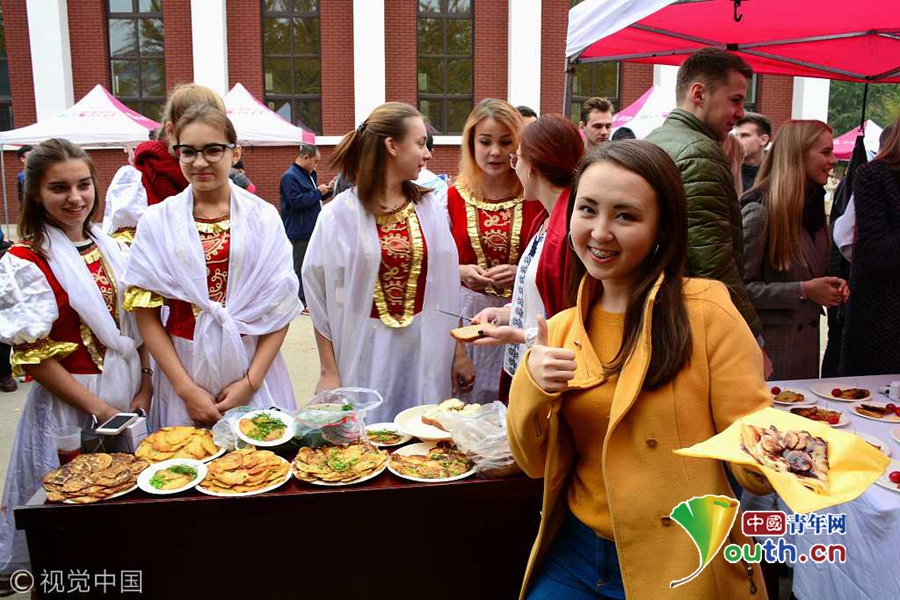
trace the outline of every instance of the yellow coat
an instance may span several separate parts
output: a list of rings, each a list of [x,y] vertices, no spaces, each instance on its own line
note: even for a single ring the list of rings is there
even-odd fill
[[[710,494],[734,496],[720,461],[676,456],[673,451],[705,440],[726,429],[735,419],[773,404],[764,382],[762,352],[723,284],[712,280],[684,279],[684,297],[693,337],[692,359],[671,382],[654,390],[642,389],[651,350],[650,325],[653,302],[663,280],[660,276],[645,305],[643,329],[635,351],[620,373],[612,404],[608,431],[602,447],[602,460],[613,529],[626,595],[631,600],[766,599],[759,565],[725,562],[721,552],[694,580],[670,590],[669,583],[692,574],[700,564],[699,554],[689,535],[668,516],[676,505],[693,497]],[[531,478],[544,478],[542,520],[528,564],[521,594],[523,599],[535,569],[547,552],[566,512],[568,480],[575,464],[573,435],[559,411],[565,395],[547,394],[534,383],[527,370],[527,353],[514,377],[507,416],[509,442],[517,462]],[[573,350],[577,368],[569,389],[587,390],[601,383],[602,367],[585,330],[584,319],[595,293],[596,281],[587,276],[582,283],[577,306],[556,315],[549,323],[550,345]],[[740,485],[754,494],[771,494],[771,487],[740,467],[732,469]],[[750,541],[741,533],[738,515],[729,540],[740,545]]]

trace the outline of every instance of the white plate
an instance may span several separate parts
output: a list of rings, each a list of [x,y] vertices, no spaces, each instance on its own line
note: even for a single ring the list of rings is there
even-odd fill
[[[432,426],[424,424],[421,420],[422,414],[427,410],[438,405],[434,404],[413,407],[405,410],[398,414],[394,419],[394,423],[400,431],[424,441],[432,441],[447,440],[451,439],[451,435],[447,432]]]
[[[875,445],[879,447],[880,451],[887,456],[891,456],[891,450],[888,444],[882,439],[877,437],[860,431],[856,431],[855,434],[856,435],[865,441]]]
[[[410,440],[412,436],[400,431],[395,423],[387,422],[383,422],[365,426],[367,431],[377,431],[386,430],[397,433],[402,436],[401,440],[395,443],[390,444],[377,442],[370,438],[367,440],[375,446],[380,448],[398,446],[403,444]]]
[[[888,475],[893,471],[900,471],[900,460],[894,460],[889,464],[883,475],[877,479],[875,483],[892,491],[900,493],[900,488],[898,488],[898,484],[891,482]]]
[[[821,397],[834,401],[851,403],[860,401],[856,399],[847,399],[836,397],[831,394],[831,391],[836,388],[847,389],[857,387],[847,383],[831,383],[821,382],[811,385],[809,388],[813,393]],[[863,399],[863,401],[867,401],[872,398],[872,391],[869,389],[870,395],[868,398]]]
[[[292,476],[292,470],[288,461],[279,456],[277,458],[287,464],[288,468],[285,477],[281,480],[265,488],[249,492],[233,493],[222,493],[204,489],[199,483],[195,488],[196,490],[207,495],[226,498],[243,497],[253,496],[275,490],[285,484]]]
[[[844,412],[829,408],[828,410],[832,410],[836,412],[840,413],[840,419],[838,423],[833,425],[825,421],[817,421],[819,422],[828,425],[832,427],[842,427],[848,425],[850,421],[847,416]],[[801,414],[796,416],[802,416]]]
[[[205,458],[200,461],[204,463],[208,463],[215,459],[220,457],[226,453],[226,447],[220,447],[216,453]]]
[[[803,394],[805,398],[801,401],[795,402],[788,402],[780,401],[776,399],[774,394],[772,394],[773,402],[777,405],[783,406],[802,407],[812,406],[817,403],[817,399],[809,394]],[[790,390],[784,389],[781,391],[793,391],[799,393],[803,393],[796,390]]]
[[[194,487],[205,478],[207,471],[206,465],[201,461],[193,459],[177,458],[159,462],[148,467],[139,475],[137,483],[139,488],[150,494],[157,495],[169,495],[179,493],[185,491]],[[196,469],[198,475],[187,484],[179,488],[168,490],[156,489],[150,482],[153,476],[160,471],[176,465],[184,465]]]
[[[896,442],[900,443],[900,428],[896,428],[892,430],[891,435]]]
[[[389,458],[388,463],[388,470],[395,475],[401,478],[416,482],[431,483],[445,483],[460,480],[468,477],[475,473],[474,467],[465,473],[455,476],[446,478],[430,479],[416,477],[400,473],[392,468]],[[399,449],[392,453],[405,456],[410,455],[424,454],[434,448],[437,444],[433,442],[424,442],[409,445]]]
[[[900,423],[900,417],[896,416],[896,414],[887,415],[883,418],[878,418],[862,414],[856,411],[856,407],[860,406],[863,403],[881,407],[886,406],[886,402],[868,400],[863,402],[857,402],[851,405],[851,411],[854,415],[881,423]]]
[[[281,445],[291,440],[294,434],[294,421],[291,416],[283,412],[272,409],[264,409],[247,412],[243,414],[234,424],[233,429],[236,435],[243,441],[253,446],[260,447],[273,447]],[[255,440],[245,435],[240,429],[240,422],[245,419],[251,419],[260,413],[278,419],[285,423],[286,427],[284,432],[280,438],[272,441],[265,441]]]
[[[138,488],[138,484],[136,484],[129,488],[99,500],[101,502],[108,500],[114,499],[129,493],[133,491]],[[62,501],[67,504],[84,504],[70,499],[67,499]]]
[[[309,484],[327,487],[340,487],[358,484],[372,479],[384,472],[390,460],[389,457],[382,467],[366,476],[355,480],[344,482],[326,482],[317,480],[311,481],[302,480],[298,478],[298,480]]]

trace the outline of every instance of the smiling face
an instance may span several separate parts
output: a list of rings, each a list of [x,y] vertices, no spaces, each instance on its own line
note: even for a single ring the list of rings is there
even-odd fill
[[[716,87],[711,94],[706,88],[699,94],[702,99],[697,106],[697,116],[715,133],[717,141],[723,141],[739,119],[745,115],[743,105],[748,89],[748,80],[739,71],[731,70],[726,83]],[[695,86],[703,84],[695,83]]]
[[[229,185],[229,174],[232,166],[240,157],[240,147],[233,149],[226,149],[219,160],[211,163],[204,154],[198,153],[193,161],[189,163],[179,160],[182,172],[192,186],[195,193],[209,194]],[[198,151],[210,144],[220,144],[224,145],[229,143],[225,132],[219,128],[198,121],[185,126],[179,133],[178,145],[189,146]]]
[[[405,134],[401,140],[396,140],[388,137],[385,141],[391,160],[391,168],[395,170],[400,180],[416,180],[420,172],[431,158],[431,154],[426,145],[427,133],[422,117],[407,117]]]
[[[837,161],[833,151],[833,137],[831,132],[824,130],[818,137],[816,141],[810,149],[804,154],[804,165],[806,177],[809,181],[823,186],[827,183],[829,175]]]
[[[83,227],[85,221],[89,216],[94,205],[96,193],[89,166],[83,159],[71,159],[61,162],[57,162],[48,168],[41,182],[38,201],[44,208],[51,223],[59,227],[72,241],[84,241]]]
[[[515,151],[513,135],[507,127],[493,118],[489,117],[479,122],[475,127],[474,142],[474,153],[475,161],[486,177],[498,177],[506,175],[510,168],[508,155]]]
[[[638,175],[610,162],[599,162],[588,167],[580,177],[570,224],[572,241],[576,253],[591,277],[620,286],[632,288],[637,281],[640,267],[656,244],[660,211],[656,192],[648,182]]]

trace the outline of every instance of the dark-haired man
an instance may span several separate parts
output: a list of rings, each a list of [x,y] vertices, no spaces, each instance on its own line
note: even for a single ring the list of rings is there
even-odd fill
[[[743,279],[743,233],[741,212],[729,163],[719,145],[744,115],[743,104],[753,71],[742,58],[723,50],[704,48],[694,53],[683,62],[678,71],[676,90],[677,107],[660,127],[653,131],[646,139],[660,146],[673,158],[681,173],[687,198],[688,218],[688,241],[686,269],[688,275],[719,280],[729,288],[732,300],[756,336],[762,333],[761,323],[747,293]]]
[[[610,139],[614,112],[613,102],[605,98],[593,97],[588,99],[582,104],[580,116],[579,128],[584,137],[585,148],[586,152],[604,143]]]
[[[315,145],[303,143],[300,147],[298,156],[282,176],[280,183],[281,216],[287,236],[293,247],[294,270],[301,282],[299,290],[300,300],[305,304],[305,297],[300,274],[307,247],[321,209],[321,201],[330,195],[333,189],[334,181],[327,184],[317,184],[316,168],[321,156]],[[307,308],[303,308],[304,314],[308,314]]]
[[[537,113],[531,108],[525,105],[521,105],[516,107],[517,110],[522,118],[524,126],[526,126],[532,123],[538,119]]]
[[[27,157],[33,149],[33,147],[29,145],[23,145],[16,152],[18,160],[23,164],[23,170],[17,174],[17,186],[18,200],[21,207],[24,199],[24,180],[25,176],[24,167],[27,161]]]
[[[736,122],[736,134],[744,150],[744,158],[742,166],[742,187],[744,191],[749,190],[753,185],[761,163],[765,154],[765,149],[772,137],[772,128],[770,120],[762,114],[754,113],[747,113]]]

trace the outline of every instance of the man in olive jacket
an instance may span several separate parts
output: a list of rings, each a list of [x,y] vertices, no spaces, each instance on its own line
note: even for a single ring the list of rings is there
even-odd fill
[[[720,144],[744,115],[743,104],[753,71],[743,59],[724,50],[707,48],[697,51],[685,60],[678,71],[676,93],[677,107],[662,125],[645,138],[664,149],[680,169],[688,204],[688,243],[686,269],[687,275],[719,280],[728,287],[732,300],[756,336],[762,333],[762,325],[748,296],[743,280],[744,267],[742,217],[731,170]]]

